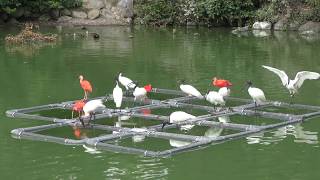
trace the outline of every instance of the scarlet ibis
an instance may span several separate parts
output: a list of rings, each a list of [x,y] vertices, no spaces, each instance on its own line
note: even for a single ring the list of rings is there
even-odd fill
[[[113,97],[114,103],[115,103],[117,108],[120,108],[122,103],[123,93],[122,89],[118,86],[118,80],[116,80],[116,85],[114,89],[113,90]]]
[[[293,97],[298,91],[298,90],[302,85],[304,81],[308,79],[311,80],[319,79],[320,78],[320,74],[315,72],[306,71],[302,71],[297,73],[294,80],[290,80],[286,73],[284,71],[268,66],[263,65],[262,67],[274,73],[279,76],[280,80],[281,78],[282,85],[288,89],[291,97]]]
[[[162,130],[164,128],[166,124],[171,124],[176,123],[190,119],[191,119],[196,117],[192,115],[182,111],[176,111],[172,113],[171,113],[169,117],[169,121],[165,121],[162,126]],[[179,128],[182,130],[189,130],[193,127],[195,126],[193,125],[183,125]]]
[[[140,99],[144,99],[149,91],[150,93],[152,89],[152,86],[149,84],[143,87],[137,87],[137,85],[134,89],[133,94],[134,98],[135,96],[134,100]]]
[[[182,84],[181,82],[180,87],[181,91],[182,91],[190,96],[194,96],[200,99],[204,98],[203,97],[199,91],[197,89],[190,85],[184,84],[184,81],[182,81]]]
[[[90,121],[93,115],[93,119],[95,119],[95,112],[100,108],[105,108],[105,106],[102,101],[101,99],[97,99],[95,100],[91,100],[86,103],[83,108],[84,116],[82,117],[88,117],[89,115],[90,119],[89,119]]]
[[[126,90],[132,89],[136,87],[136,84],[130,79],[126,77],[122,76],[122,73],[119,73],[118,77],[118,81],[126,88]]]
[[[247,81],[248,88],[248,92],[251,97],[253,100],[255,104],[255,108],[256,107],[258,102],[259,103],[266,101],[266,99],[264,93],[261,89],[254,87],[252,87],[252,83],[253,84],[251,81]]]
[[[214,107],[214,109],[216,105],[220,105],[225,106],[225,101],[222,95],[215,91],[209,91],[205,96],[206,100],[215,106]]]
[[[79,100],[77,101],[73,104],[72,111],[72,119],[73,117],[74,112],[78,112],[79,116],[81,116],[81,112],[83,111],[83,108],[85,104],[85,101],[83,100]]]
[[[81,75],[79,76],[80,82],[80,84],[82,88],[84,91],[84,100],[86,100],[88,96],[89,95],[87,94],[92,92],[92,87],[89,81],[85,80],[84,79],[83,75]]]
[[[214,77],[212,83],[213,86],[220,87],[220,88],[224,87],[228,87],[232,86],[232,83],[230,81],[222,79],[218,79],[217,77]]]

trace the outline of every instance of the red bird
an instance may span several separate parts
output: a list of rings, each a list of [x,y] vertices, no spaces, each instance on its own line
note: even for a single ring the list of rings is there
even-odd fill
[[[232,83],[230,81],[222,79],[218,79],[215,77],[214,76],[212,83],[212,85],[218,87],[222,88],[223,87],[227,87],[232,86]]]
[[[80,84],[81,86],[84,91],[84,100],[86,100],[89,92],[90,94],[92,91],[92,87],[89,81],[85,80],[84,79],[82,75],[79,76],[80,82]]]
[[[85,104],[84,100],[79,100],[75,102],[72,108],[72,117],[73,119],[73,114],[74,112],[78,112],[80,118],[81,114],[82,110],[83,112],[83,108]]]
[[[151,92],[152,88],[152,85],[151,84],[147,84],[149,85],[144,86],[144,88],[147,92]]]

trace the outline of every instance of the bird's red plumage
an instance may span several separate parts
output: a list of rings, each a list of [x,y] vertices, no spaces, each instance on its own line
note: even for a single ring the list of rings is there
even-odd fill
[[[227,87],[232,86],[232,83],[230,81],[222,79],[218,79],[214,78],[212,82],[212,85],[218,87],[222,88],[223,87]]]
[[[82,100],[78,100],[80,101],[76,101],[73,106],[72,110],[75,111],[79,112],[82,111],[85,104],[86,103]]]
[[[89,92],[91,93],[92,91],[92,87],[89,81],[85,80],[82,80],[80,83],[81,86],[84,91]]]

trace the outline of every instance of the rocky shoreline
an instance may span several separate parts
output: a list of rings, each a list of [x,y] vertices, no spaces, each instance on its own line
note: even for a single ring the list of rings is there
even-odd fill
[[[32,14],[28,10],[21,7],[17,8],[15,12],[10,16],[4,13],[0,13],[0,23],[17,24],[20,22],[18,20],[26,21],[25,20],[37,21],[44,24],[74,25],[128,25],[132,23],[133,13],[133,0],[83,0],[82,8],[70,9],[53,9],[48,12],[44,14]]]

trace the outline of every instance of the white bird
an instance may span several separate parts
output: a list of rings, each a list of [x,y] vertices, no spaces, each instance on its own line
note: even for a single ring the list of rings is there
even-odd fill
[[[164,122],[162,128],[163,129],[166,124],[169,124],[178,123],[186,120],[195,118],[197,116],[194,116],[185,112],[181,111],[176,111],[172,113],[171,113],[169,117],[169,122]],[[189,130],[193,127],[195,126],[193,125],[183,125],[179,128],[182,130]]]
[[[223,87],[219,89],[218,93],[224,97],[226,97],[230,96],[230,89],[227,87]]]
[[[135,87],[133,92],[134,100],[135,100],[139,99],[138,100],[146,98],[147,92],[147,90],[145,88],[141,87]]]
[[[95,99],[97,100],[92,100],[87,102],[84,106],[83,109],[84,113],[84,117],[86,117],[90,116],[90,120],[92,115],[94,116],[95,115],[95,111],[99,109],[100,108],[105,108],[105,106],[102,101],[101,99]]]
[[[282,82],[282,85],[286,87],[289,91],[291,97],[293,97],[298,91],[298,90],[302,85],[304,81],[308,79],[311,80],[319,79],[320,78],[320,74],[315,72],[305,71],[301,71],[297,73],[294,80],[290,80],[286,73],[284,71],[271,67],[263,65],[262,67],[263,67],[274,73],[279,76]]]
[[[266,101],[266,99],[264,93],[261,89],[254,87],[252,87],[252,83],[251,81],[247,81],[248,87],[249,85],[248,92],[249,94],[253,100],[255,104],[256,107],[257,105],[257,103],[261,103],[265,101]]]
[[[115,103],[117,108],[120,108],[122,103],[123,93],[122,89],[118,86],[118,80],[116,80],[116,85],[114,89],[113,90],[113,97],[114,103]]]
[[[225,101],[222,95],[219,93],[215,91],[209,91],[205,96],[206,100],[215,106],[220,105],[225,106]]]
[[[180,147],[188,145],[192,143],[193,142],[187,141],[182,141],[173,139],[169,139],[169,142],[172,147]]]
[[[182,84],[180,86],[181,91],[182,91],[190,96],[194,96],[198,98],[202,99],[203,97],[199,91],[197,89],[190,85]]]
[[[119,73],[118,80],[126,89],[127,90],[132,89],[136,87],[136,84],[130,79],[126,77],[122,76],[122,73]]]

